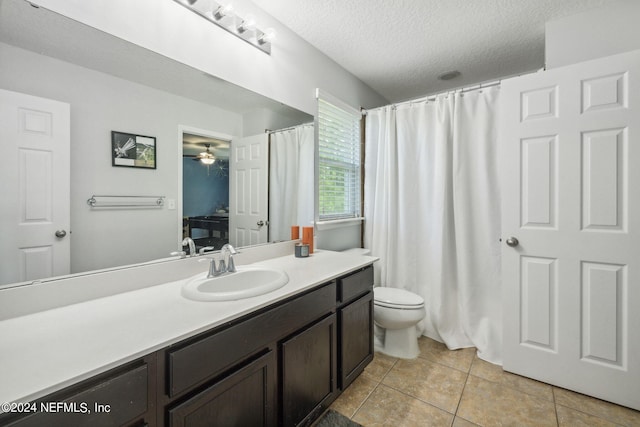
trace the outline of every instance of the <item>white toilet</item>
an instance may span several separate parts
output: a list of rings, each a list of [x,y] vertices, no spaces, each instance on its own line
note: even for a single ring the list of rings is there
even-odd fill
[[[375,287],[374,292],[374,322],[380,329],[376,335],[375,350],[394,357],[411,359],[416,358],[419,354],[418,337],[416,327],[417,323],[424,318],[426,314],[423,298],[416,294],[402,289],[386,287]]]
[[[419,355],[418,336],[416,328],[417,323],[425,317],[424,299],[416,294],[399,288],[377,287],[374,290],[374,320],[376,329],[375,338],[375,350],[394,357],[412,359]],[[345,252],[363,255],[370,255],[370,250],[361,248],[347,249]]]

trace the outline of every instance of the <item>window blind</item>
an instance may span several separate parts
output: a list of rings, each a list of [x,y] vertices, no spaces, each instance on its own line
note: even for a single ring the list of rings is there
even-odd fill
[[[355,110],[350,111],[339,107],[325,98],[318,97],[318,137],[319,141],[318,150],[318,209],[320,221],[326,221],[360,217],[361,213],[360,201],[361,197],[361,177],[360,126],[361,114]]]

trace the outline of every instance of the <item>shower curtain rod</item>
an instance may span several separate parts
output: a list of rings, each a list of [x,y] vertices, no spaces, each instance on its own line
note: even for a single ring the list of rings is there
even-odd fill
[[[545,70],[544,67],[534,71],[521,73],[505,76],[498,80],[492,80],[468,86],[462,86],[450,89],[439,93],[433,94],[410,100],[388,104],[395,107],[407,104],[419,103],[426,101],[433,101],[439,96],[451,93],[459,92],[463,93],[490,87],[500,86],[502,80],[529,74],[540,72]],[[366,115],[367,111],[373,111],[384,107],[384,106],[362,111],[362,115]]]
[[[265,133],[269,133],[272,134],[278,132],[284,131],[293,130],[299,127],[304,126],[310,125],[314,125],[314,122],[308,122],[310,123],[305,123],[287,128],[274,130],[266,129],[265,128]]]
[[[429,95],[414,99],[390,104],[393,108],[404,105],[409,104],[419,103],[427,101],[434,101],[440,96],[458,92],[460,93],[464,93],[482,89],[496,86],[500,86],[502,80],[498,80],[485,83],[482,83],[470,86],[463,86],[451,89],[435,94]],[[372,111],[386,107],[384,106],[366,110],[362,110],[362,114],[366,115],[368,111]]]

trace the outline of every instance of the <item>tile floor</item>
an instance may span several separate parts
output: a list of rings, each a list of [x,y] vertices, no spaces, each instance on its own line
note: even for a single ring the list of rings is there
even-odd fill
[[[448,426],[457,427],[480,426],[553,426],[567,427],[594,426],[640,426],[640,412],[605,402],[560,388],[502,371],[501,367],[486,362],[475,357],[475,349],[449,350],[442,344],[422,336],[419,341],[421,353],[416,360],[398,359],[376,353],[374,360],[365,370],[333,404],[331,408],[365,426]]]

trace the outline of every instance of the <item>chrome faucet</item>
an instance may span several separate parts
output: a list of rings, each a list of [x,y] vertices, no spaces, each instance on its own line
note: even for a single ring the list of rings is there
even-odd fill
[[[182,241],[182,245],[183,247],[187,245],[188,245],[189,249],[189,256],[192,257],[197,256],[196,251],[195,244],[192,238],[188,237],[187,237]]]
[[[208,258],[210,263],[207,278],[217,277],[225,273],[231,273],[236,272],[233,255],[238,253],[231,244],[225,244],[220,250],[222,258],[216,266],[216,258]],[[200,262],[203,262],[207,259],[201,259]]]

